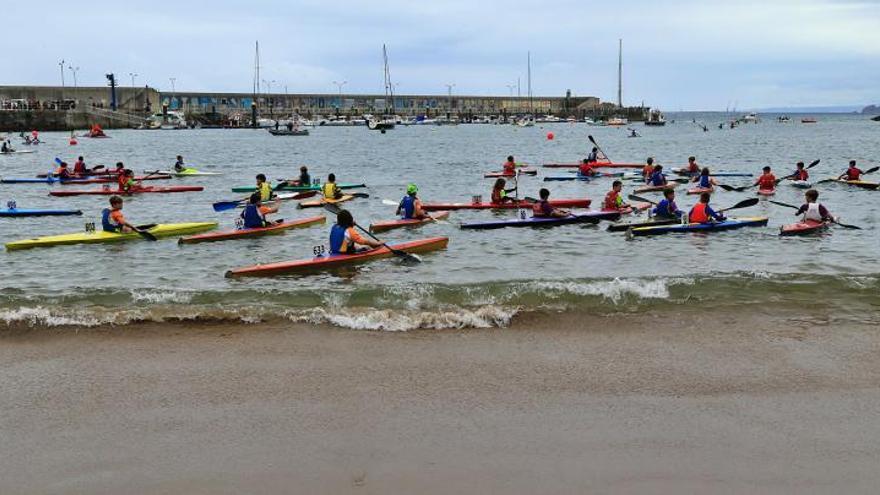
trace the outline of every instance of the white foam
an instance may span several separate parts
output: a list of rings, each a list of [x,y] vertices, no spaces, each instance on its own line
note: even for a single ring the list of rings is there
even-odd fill
[[[174,291],[139,290],[131,292],[131,298],[134,303],[144,302],[153,304],[172,303],[187,303],[191,301],[191,295],[186,293]]]
[[[57,326],[95,326],[105,323],[95,316],[80,313],[67,315],[61,315],[55,314],[50,310],[40,306],[35,307],[21,307],[14,309],[0,311],[0,320],[9,325],[17,323],[23,323],[31,327],[40,326],[54,327]]]
[[[626,279],[616,278],[611,280],[585,282],[573,281],[546,281],[531,283],[527,287],[548,291],[552,297],[554,291],[558,295],[571,294],[581,296],[600,296],[616,304],[622,302],[626,296],[633,295],[643,299],[666,299],[670,297],[669,285],[677,283],[693,283],[685,279]]]
[[[507,326],[519,310],[511,307],[484,306],[476,309],[453,308],[429,311],[414,311],[384,310],[365,308],[355,310],[351,309],[329,312],[321,308],[285,312],[285,316],[291,321],[315,324],[331,324],[339,327],[363,330],[400,331],[420,329],[490,328]]]

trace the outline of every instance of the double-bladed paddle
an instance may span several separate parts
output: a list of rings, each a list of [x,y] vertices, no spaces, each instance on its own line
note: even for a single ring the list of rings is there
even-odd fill
[[[384,247],[388,249],[391,253],[409,262],[419,263],[423,260],[416,255],[392,248],[386,243],[355,222],[354,226],[378,242]],[[343,209],[335,204],[329,203],[324,203],[323,206],[327,211],[333,214],[338,215]]]
[[[845,228],[852,229],[861,230],[861,226],[846,224],[841,223],[832,217],[831,222]],[[801,209],[797,206],[786,203],[782,202],[771,200],[769,202],[777,205],[797,210]]]
[[[750,198],[742,201],[730,207],[725,208],[718,210],[718,214],[719,213],[735,209],[746,208],[758,204],[759,200],[758,198]]]
[[[604,151],[597,143],[593,137],[592,135],[588,135],[588,138],[590,142],[594,145],[603,156],[605,159],[610,161],[607,154]]]
[[[817,159],[815,160],[805,167],[805,170],[811,169],[820,163],[821,159]],[[775,183],[778,185],[781,181],[789,179],[796,177],[796,173],[791,175],[787,176],[777,179]]]
[[[212,206],[215,212],[220,212],[234,209],[244,204],[249,200],[246,199],[241,199],[237,200],[214,202]],[[318,191],[307,191],[305,192],[299,193],[292,196],[284,198],[283,200],[296,200],[305,199],[316,195]]]

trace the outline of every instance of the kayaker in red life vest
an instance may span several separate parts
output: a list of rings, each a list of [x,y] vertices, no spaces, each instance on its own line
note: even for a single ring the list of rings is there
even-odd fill
[[[584,159],[578,168],[578,176],[585,177],[591,177],[595,175],[595,172],[593,166],[594,162],[590,162],[588,159]]]
[[[619,180],[615,180],[612,184],[612,188],[606,195],[603,204],[603,210],[619,210],[631,207],[630,205],[624,202],[621,195],[622,187],[622,182]]]
[[[429,215],[423,211],[421,200],[417,197],[418,191],[416,184],[409,184],[407,187],[406,195],[403,197],[398,206],[396,212],[403,219],[423,219],[429,217]]]
[[[109,198],[110,208],[102,210],[102,229],[107,232],[128,233],[134,232],[136,229],[134,226],[127,222],[122,212],[123,204],[123,199],[115,195]]]
[[[699,187],[703,189],[714,189],[717,183],[710,175],[710,171],[708,167],[704,167],[700,173],[700,175],[693,178],[692,182],[697,182]]]
[[[121,175],[124,173],[124,165],[122,161],[116,163],[115,168],[115,169],[107,173]]]
[[[710,193],[705,192],[700,195],[700,201],[693,207],[689,213],[688,220],[691,223],[710,223],[714,221],[723,222],[726,218],[721,214],[717,213],[708,205],[711,197]]]
[[[506,161],[503,165],[503,174],[511,176],[515,175],[516,171],[515,170],[517,165],[516,164],[513,156],[508,156]]]
[[[58,168],[54,172],[54,176],[61,179],[70,179],[71,175],[70,171],[66,162],[61,162]]]
[[[860,180],[860,177],[864,172],[856,166],[856,160],[850,160],[849,165],[845,173],[840,175],[837,179],[840,179],[852,181],[856,181]]]
[[[827,221],[834,221],[833,217],[824,205],[817,203],[819,194],[817,190],[811,189],[805,192],[805,199],[806,203],[801,206],[794,215],[803,215],[802,221],[806,222],[809,220],[818,222]]]
[[[261,204],[261,197],[259,192],[253,192],[249,199],[249,203],[245,207],[240,216],[243,222],[242,228],[246,229],[255,228],[261,228],[272,224],[273,222],[267,219],[267,215],[277,213],[278,207],[272,207]]]
[[[540,200],[534,203],[532,207],[534,217],[566,217],[570,215],[568,211],[553,207],[549,202],[550,191],[543,187],[539,192]]]
[[[662,171],[663,171],[663,167],[660,165],[656,165],[648,178],[647,183],[652,186],[664,186],[668,183],[666,178]]]
[[[337,222],[331,227],[330,238],[330,254],[334,255],[345,254],[355,254],[359,251],[358,245],[374,248],[381,246],[379,242],[362,236],[355,230],[353,217],[349,211],[345,210],[341,210],[337,216]]]
[[[495,182],[491,194],[491,203],[498,204],[509,202],[513,202],[515,199],[510,197],[506,194],[516,191],[517,187],[509,189],[505,189],[506,181],[502,178],[498,178]]]
[[[642,175],[646,183],[650,179],[654,171],[654,160],[652,157],[648,157],[646,161],[646,165],[642,168]]]
[[[135,180],[133,171],[130,169],[125,169],[124,173],[119,176],[119,180],[120,190],[124,192],[130,192],[138,190],[141,188],[140,184]]]
[[[809,174],[805,167],[804,162],[800,161],[796,163],[796,171],[792,175],[792,179],[796,181],[807,181],[809,178]]]
[[[74,165],[73,173],[76,175],[83,175],[87,174],[88,170],[85,164],[83,156],[79,156],[77,160]]]
[[[677,206],[675,202],[675,191],[671,189],[668,189],[663,192],[664,197],[652,211],[654,216],[664,218],[680,218],[684,214]]]
[[[688,165],[686,171],[690,174],[699,174],[701,170],[698,164],[697,164],[695,156],[690,156],[688,159]]]
[[[759,186],[759,190],[766,191],[771,191],[775,190],[776,186],[776,178],[771,172],[771,167],[767,166],[762,168],[763,174],[759,177],[753,185]]]

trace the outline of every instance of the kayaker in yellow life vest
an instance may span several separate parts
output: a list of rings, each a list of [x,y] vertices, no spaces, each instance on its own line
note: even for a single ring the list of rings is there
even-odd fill
[[[257,190],[260,194],[260,201],[268,201],[272,198],[273,194],[271,185],[268,183],[265,175],[261,173],[256,176],[256,180]]]
[[[322,185],[321,188],[322,193],[325,200],[333,200],[340,199],[343,195],[342,191],[335,182],[336,180],[335,174],[332,173],[328,175],[327,182]]]

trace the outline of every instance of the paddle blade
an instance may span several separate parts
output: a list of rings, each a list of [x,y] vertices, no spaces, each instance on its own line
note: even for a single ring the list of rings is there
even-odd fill
[[[759,200],[758,198],[749,198],[738,203],[730,207],[723,209],[719,211],[725,211],[749,207],[758,204]]]
[[[216,202],[212,205],[215,212],[219,212],[226,211],[237,208],[241,203],[240,201],[223,201],[219,202]]]
[[[820,163],[821,159],[816,159],[807,166],[806,169],[809,169],[814,167]]]
[[[322,205],[324,209],[331,213],[335,215],[337,215],[343,210],[339,206],[333,203],[325,203]]]
[[[390,206],[397,206],[398,204],[398,203],[387,199],[383,199],[381,200],[382,204]]]
[[[138,231],[138,235],[139,234],[145,239],[149,241],[154,242],[158,240],[154,235],[148,232],[144,231]]]
[[[878,171],[876,170],[880,170],[880,166],[876,166],[865,171],[863,174],[868,174]]]
[[[588,140],[595,145],[596,143],[596,142],[592,135],[588,135]]]
[[[352,197],[353,196],[356,198],[369,198],[370,196],[369,194],[365,193],[352,193]]]
[[[649,203],[655,205],[659,204],[658,203],[654,201],[635,195],[629,195],[628,198],[629,199],[636,202],[640,202]]]
[[[794,209],[799,209],[799,207],[790,204],[772,200],[769,200],[769,202],[777,205]]]

